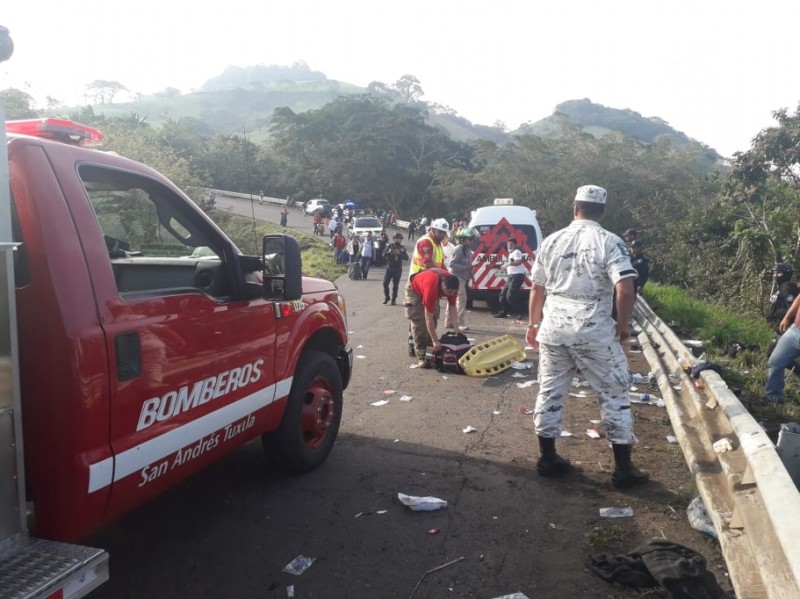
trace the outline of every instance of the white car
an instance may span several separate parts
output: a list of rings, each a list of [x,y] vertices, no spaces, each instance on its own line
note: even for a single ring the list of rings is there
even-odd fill
[[[325,215],[329,215],[331,210],[331,206],[327,199],[312,199],[307,201],[304,207],[304,213],[307,215],[321,214]]]
[[[377,242],[383,229],[383,227],[379,219],[375,217],[365,217],[356,217],[349,229],[350,232],[358,235],[361,239],[365,238],[367,232],[372,232],[373,236],[373,241]]]

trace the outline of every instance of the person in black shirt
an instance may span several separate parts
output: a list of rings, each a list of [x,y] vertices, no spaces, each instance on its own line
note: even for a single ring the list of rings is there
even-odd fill
[[[772,273],[773,279],[773,292],[770,297],[770,306],[767,315],[767,320],[777,334],[767,347],[767,356],[769,357],[777,344],[778,339],[782,336],[778,326],[796,297],[798,296],[798,286],[792,279],[793,270],[788,264],[780,262],[774,265]]]
[[[637,277],[634,282],[634,284],[637,295],[641,294],[643,288],[649,278],[650,270],[650,259],[642,253],[643,242],[639,240],[633,240],[630,244],[629,248],[630,258],[632,265],[637,272]]]
[[[403,261],[410,260],[406,250],[402,244],[403,236],[401,233],[395,233],[393,237],[393,243],[386,246],[383,252],[383,256],[386,262],[386,268],[383,280],[384,299],[383,304],[387,304],[391,299],[391,305],[396,305],[400,279],[402,274]],[[390,299],[389,287],[390,281],[392,284],[392,293]]]

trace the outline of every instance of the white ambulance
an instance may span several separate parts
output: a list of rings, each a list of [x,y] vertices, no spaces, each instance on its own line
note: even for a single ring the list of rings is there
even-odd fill
[[[526,206],[514,205],[512,198],[499,198],[494,200],[493,205],[479,208],[473,212],[469,225],[475,233],[476,240],[473,249],[473,282],[468,290],[468,307],[472,307],[473,300],[485,301],[492,310],[497,310],[499,295],[506,279],[498,269],[508,260],[507,240],[514,238],[517,242],[517,246],[523,254],[525,269],[530,272],[535,256],[542,239],[542,234],[536,218],[536,212]],[[531,285],[530,278],[526,275],[523,296],[526,302]],[[527,309],[526,305],[516,307],[522,312]]]

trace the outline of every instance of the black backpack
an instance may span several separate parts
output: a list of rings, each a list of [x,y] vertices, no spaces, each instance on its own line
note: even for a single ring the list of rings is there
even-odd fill
[[[434,351],[432,345],[426,348],[425,360],[429,367],[434,368],[441,372],[456,374],[466,374],[459,364],[458,360],[472,348],[472,346],[466,336],[462,333],[447,332],[441,336],[440,342],[444,346],[440,350]]]

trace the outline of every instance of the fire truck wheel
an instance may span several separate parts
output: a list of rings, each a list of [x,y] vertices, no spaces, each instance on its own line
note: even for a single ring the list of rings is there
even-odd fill
[[[331,451],[339,430],[343,400],[341,375],[333,358],[328,354],[318,351],[305,351],[298,361],[298,369],[295,374],[282,421],[278,429],[261,437],[267,460],[277,469],[287,473],[298,474],[309,471],[323,463]]]

